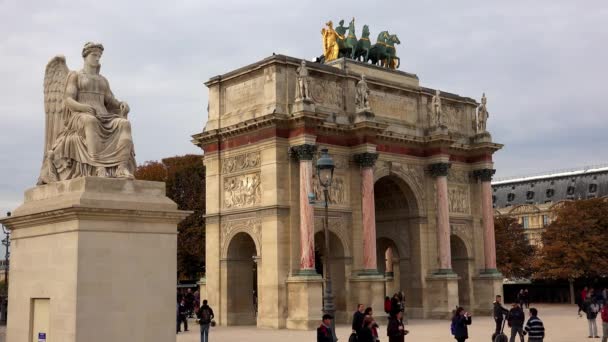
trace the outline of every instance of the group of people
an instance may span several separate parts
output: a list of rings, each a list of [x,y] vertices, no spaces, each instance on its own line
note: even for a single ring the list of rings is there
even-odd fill
[[[608,307],[607,296],[608,294],[606,288],[600,288],[596,289],[585,287],[581,292],[580,300],[578,302],[579,305],[578,314],[581,318],[583,312],[585,313],[588,323],[589,333],[588,338],[599,338],[596,320],[599,313],[602,321],[602,329],[603,331],[602,342],[608,341]]]
[[[365,308],[364,304],[358,304],[352,320],[352,333],[349,342],[380,342],[380,328],[374,316],[373,309],[370,307]],[[402,292],[394,295],[392,299],[388,297],[385,298],[384,309],[388,315],[387,334],[389,342],[404,342],[404,336],[410,332],[405,328],[403,321],[404,311],[405,313],[404,296]],[[333,316],[326,314],[322,317],[322,322],[317,331],[317,342],[334,342],[334,332],[332,332],[331,323]]]
[[[517,301],[519,304],[521,308],[525,308],[529,309],[530,305],[530,295],[528,291],[528,289],[520,289],[519,293],[517,295]]]
[[[515,342],[517,336],[519,336],[520,342],[524,342],[524,336],[528,334],[528,342],[542,342],[545,336],[545,332],[543,323],[538,316],[538,310],[535,308],[529,308],[530,317],[526,324],[525,319],[525,314],[518,297],[518,302],[513,303],[510,311],[503,307],[501,302],[502,297],[498,294],[493,305],[493,314],[496,325],[494,334],[491,339],[494,340],[496,336],[503,334],[504,324],[505,322],[510,328],[510,342]]]
[[[180,333],[182,322],[184,326],[184,331],[189,331],[188,326],[188,319],[196,315],[198,324],[200,325],[200,342],[209,342],[209,328],[214,325],[214,313],[207,300],[203,300],[203,305],[199,307],[199,291],[192,292],[189,288],[185,294],[180,291],[177,292],[176,323],[176,333]]]

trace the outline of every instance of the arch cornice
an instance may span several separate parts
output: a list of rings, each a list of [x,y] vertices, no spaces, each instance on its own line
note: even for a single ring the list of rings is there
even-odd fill
[[[380,179],[387,176],[394,176],[401,180],[411,191],[411,194],[405,194],[407,198],[413,198],[416,205],[414,212],[419,216],[423,216],[425,211],[424,198],[425,198],[424,183],[424,171],[422,167],[404,164],[388,161],[378,161],[374,170],[374,182],[376,182]]]
[[[261,255],[261,219],[256,218],[237,220],[223,222],[221,226],[221,259],[227,259],[228,255],[228,250],[231,240],[239,233],[245,233],[251,237],[254,242],[256,249],[256,254],[259,258]]]

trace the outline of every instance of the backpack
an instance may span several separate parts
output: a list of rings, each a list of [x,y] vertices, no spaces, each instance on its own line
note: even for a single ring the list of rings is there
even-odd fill
[[[454,335],[455,335],[456,331],[456,324],[455,320],[452,320],[450,327],[451,334]]]
[[[391,302],[390,300],[386,300],[384,304],[384,309],[386,313],[390,313],[391,311]]]
[[[207,324],[211,322],[211,314],[209,309],[207,308],[202,308],[200,312],[200,322],[203,324]]]
[[[601,318],[603,322],[607,322],[608,324],[608,306],[605,305],[602,309],[601,312]]]

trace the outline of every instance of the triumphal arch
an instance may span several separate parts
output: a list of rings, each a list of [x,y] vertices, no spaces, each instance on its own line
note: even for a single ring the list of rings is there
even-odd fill
[[[494,173],[492,155],[502,146],[493,142],[485,127],[487,112],[485,95],[481,104],[471,98],[421,86],[419,78],[413,74],[343,58],[317,63],[281,55],[275,55],[211,79],[205,84],[209,89],[209,114],[205,129],[192,140],[204,150],[206,173],[206,277],[201,281],[203,294],[214,308],[219,325],[256,324],[264,327],[306,329],[317,325],[321,314],[322,301],[324,249],[322,191],[315,174],[315,164],[321,148],[327,148],[337,167],[329,193],[330,264],[338,323],[348,321],[357,303],[365,303],[381,313],[384,297],[399,291],[405,292],[408,317],[446,317],[457,304],[477,312],[489,312],[494,295],[502,292],[502,277],[496,270],[492,199],[490,181]]]

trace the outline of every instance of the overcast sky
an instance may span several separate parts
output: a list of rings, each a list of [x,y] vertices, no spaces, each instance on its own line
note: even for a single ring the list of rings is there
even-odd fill
[[[116,96],[130,104],[134,138],[138,162],[200,151],[190,143],[190,135],[201,131],[206,120],[207,89],[202,83],[209,78],[267,57],[274,52],[301,58],[310,58],[321,54],[320,30],[328,19],[334,20],[356,18],[358,36],[363,24],[368,24],[374,38],[381,29],[398,34],[402,43],[398,48],[402,70],[418,74],[422,85],[478,99],[486,91],[490,115],[488,127],[495,141],[506,145],[495,156],[497,176],[503,177],[607,162],[606,114],[608,46],[608,1],[452,1],[278,1],[117,1],[56,1],[0,0],[0,213],[14,209],[22,200],[23,190],[35,184],[42,159],[44,115],[42,85],[45,65],[53,55],[64,54],[70,69],[81,69],[80,52],[85,41],[103,42],[105,48],[101,72],[108,78]]]

